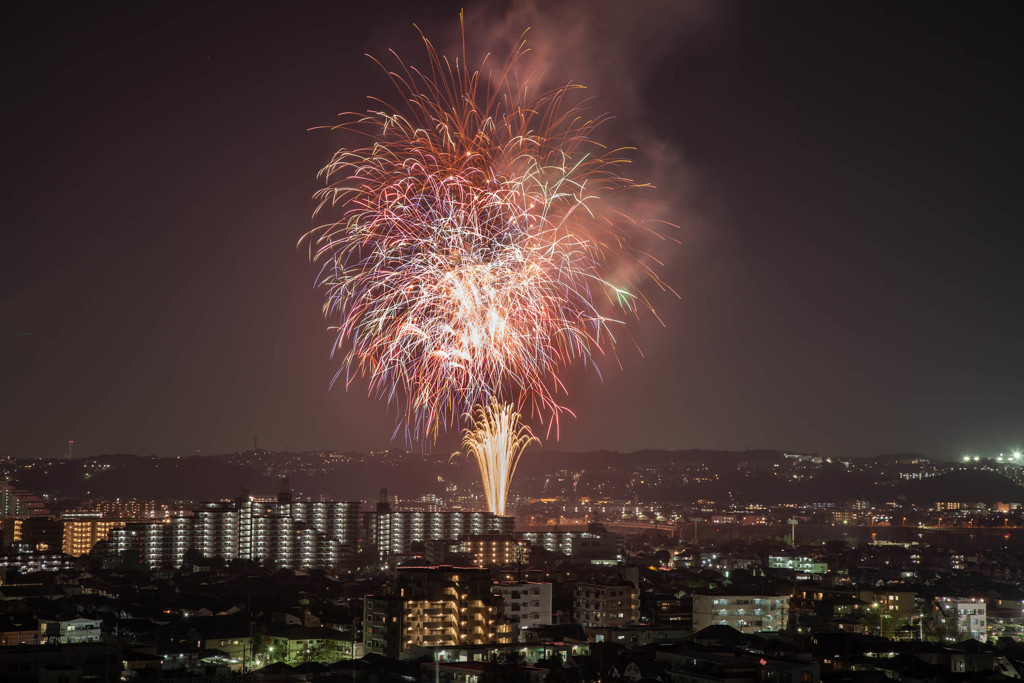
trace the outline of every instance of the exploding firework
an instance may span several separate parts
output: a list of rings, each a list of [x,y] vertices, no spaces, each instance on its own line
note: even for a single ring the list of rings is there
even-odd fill
[[[322,265],[318,284],[325,293],[324,315],[333,325],[341,366],[334,380],[366,378],[370,393],[398,408],[398,427],[409,441],[428,441],[496,398],[557,431],[565,393],[559,372],[577,359],[592,364],[594,354],[614,349],[615,310],[631,314],[649,305],[639,292],[638,281],[655,276],[635,239],[645,228],[610,205],[610,195],[636,185],[616,172],[626,161],[590,138],[605,117],[588,118],[580,105],[568,102],[576,87],[568,85],[536,95],[515,69],[525,51],[522,40],[502,67],[467,69],[464,53],[453,61],[438,54],[427,39],[428,71],[402,64],[388,73],[402,102],[348,115],[335,128],[363,142],[339,149],[320,173],[326,186],[317,193],[317,214],[334,213],[336,217],[307,234],[313,259]]]
[[[463,431],[463,447],[474,456],[480,470],[485,496],[489,510],[496,515],[505,515],[508,492],[516,466],[522,454],[531,443],[539,441],[528,428],[520,423],[520,416],[511,405],[492,400],[486,406],[478,404],[473,413],[473,426]]]

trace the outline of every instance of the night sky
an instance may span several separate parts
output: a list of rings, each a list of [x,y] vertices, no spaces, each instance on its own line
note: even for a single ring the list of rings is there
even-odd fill
[[[8,16],[3,31],[5,211],[0,257],[0,456],[55,456],[74,438],[77,454],[227,452],[251,448],[254,433],[265,448],[361,450],[393,446],[394,413],[366,396],[365,385],[329,388],[336,366],[307,254],[295,244],[310,227],[317,173],[339,142],[330,132],[312,129],[391,91],[381,72],[365,55],[395,49],[411,64],[424,61],[414,23],[443,48],[457,35],[459,8],[465,4],[472,51],[499,51],[530,23],[531,60],[551,79],[588,83],[594,109],[615,115],[605,134],[638,147],[635,172],[659,186],[645,195],[652,214],[680,225],[662,275],[682,296],[654,295],[664,328],[648,315],[632,327],[643,354],[626,344],[602,365],[603,379],[576,367],[566,373],[574,419],[563,423],[559,450],[773,447],[845,457],[912,451],[941,457],[996,453],[1024,445],[1024,273],[1018,235],[1024,211],[1024,53],[1020,41],[1024,2],[573,3],[352,3],[339,1],[262,8],[262,3],[215,4],[137,3],[59,10],[56,2]]]

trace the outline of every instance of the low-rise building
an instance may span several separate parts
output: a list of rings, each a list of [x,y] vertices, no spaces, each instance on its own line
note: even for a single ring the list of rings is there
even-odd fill
[[[252,633],[252,626],[247,616],[243,614],[226,615],[194,616],[190,619],[191,626],[186,635],[186,639],[197,644],[202,650],[223,652],[223,663],[235,671],[239,671],[245,666],[253,665],[255,651]]]
[[[412,646],[409,651],[409,659],[443,662],[491,662],[495,660],[501,661],[513,653],[518,654],[524,664],[535,664],[542,660],[550,660],[557,657],[566,662],[573,657],[590,655],[590,644],[586,642],[569,641],[551,642],[547,641],[539,642],[459,646],[455,647],[445,646],[424,647],[420,646]]]
[[[353,655],[354,645],[350,636],[340,631],[326,628],[318,628],[299,626],[289,626],[267,634],[264,638],[264,649],[262,654],[267,663],[282,662],[292,667],[309,662],[331,663],[344,659],[351,659]]]
[[[38,623],[30,616],[17,621],[9,616],[2,616],[0,620],[0,647],[23,645],[33,645],[39,643],[39,630]]]
[[[695,595],[693,605],[693,627],[696,632],[713,625],[725,625],[730,626],[743,633],[754,633],[764,631],[779,631],[785,629],[788,622],[789,596],[758,594],[734,594],[715,593]]]
[[[489,678],[492,673],[489,669],[495,666],[488,662],[478,661],[465,662],[446,661],[442,662],[426,663],[421,664],[421,680],[435,681],[437,683],[478,683]],[[530,665],[521,665],[518,669],[516,680],[520,680],[524,683],[542,683],[549,674],[549,669]]]
[[[804,556],[797,557],[789,556],[769,556],[769,569],[788,571],[794,572],[800,574],[815,574],[822,575],[828,572],[828,566],[826,562],[817,560],[813,558]]]
[[[37,683],[41,681],[119,681],[123,664],[121,648],[116,643],[91,642],[59,645],[23,645],[19,647],[0,648],[0,678],[6,683]]]
[[[937,597],[936,604],[946,619],[955,619],[957,633],[967,635],[973,638],[984,642],[987,637],[987,604],[985,598],[957,597]]]
[[[72,644],[98,642],[101,640],[101,620],[93,619],[78,618],[67,620],[53,620],[39,619],[40,644]]]
[[[635,625],[612,628],[589,627],[584,629],[589,642],[600,643],[604,642],[617,644],[632,649],[658,643],[674,643],[682,641],[691,633],[690,629],[681,627],[642,625]]]

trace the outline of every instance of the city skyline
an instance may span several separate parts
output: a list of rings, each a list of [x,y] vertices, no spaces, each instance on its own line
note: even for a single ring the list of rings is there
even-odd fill
[[[565,374],[575,415],[545,448],[559,451],[782,448],[846,458],[909,451],[951,460],[966,454],[1009,453],[1023,446],[1024,393],[1019,370],[1018,264],[1012,222],[1021,215],[1014,170],[1024,146],[1018,123],[1024,110],[1016,36],[1020,5],[994,3],[972,14],[939,4],[926,13],[885,4],[752,6],[738,3],[652,3],[639,7],[507,4],[498,9],[478,3],[465,7],[472,50],[500,52],[527,25],[537,66],[589,86],[595,112],[610,112],[615,136],[638,147],[636,166],[653,177],[652,215],[681,225],[664,277],[682,298],[659,296],[654,303],[665,329],[649,318],[634,327],[638,351],[623,343],[622,366],[600,357],[603,380],[577,366]],[[11,131],[11,214],[3,243],[12,263],[0,276],[0,456],[59,457],[73,440],[76,457],[117,452],[181,455],[241,451],[256,433],[271,450],[404,448],[387,407],[367,397],[364,385],[328,388],[335,367],[313,287],[317,270],[295,243],[310,226],[314,177],[338,142],[323,130],[341,111],[365,109],[365,94],[386,94],[378,69],[363,53],[417,55],[415,24],[444,45],[457,31],[459,5],[400,3],[354,9],[324,2],[299,11],[193,7],[173,16],[145,7],[25,8],[4,48],[7,64],[18,64],[3,117]],[[440,440],[435,450],[457,449],[458,431]]]

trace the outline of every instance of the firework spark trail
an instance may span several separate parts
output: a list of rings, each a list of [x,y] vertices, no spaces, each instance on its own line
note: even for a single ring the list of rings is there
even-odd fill
[[[388,74],[402,98],[402,105],[350,115],[337,127],[365,138],[363,147],[339,149],[320,173],[326,186],[317,193],[318,213],[340,210],[338,218],[307,233],[313,259],[322,264],[319,284],[325,292],[324,316],[335,322],[336,350],[343,355],[337,378],[367,377],[370,393],[400,407],[398,430],[404,427],[407,440],[426,440],[498,397],[557,430],[560,413],[569,412],[557,397],[566,393],[558,372],[578,358],[590,363],[593,355],[616,344],[609,327],[618,322],[601,312],[614,305],[630,313],[649,305],[636,287],[640,279],[656,279],[646,256],[633,247],[640,224],[606,206],[607,196],[634,185],[615,172],[624,162],[589,139],[603,117],[591,118],[565,100],[576,87],[568,85],[537,96],[515,76],[515,65],[525,50],[522,41],[500,70],[469,70],[463,57],[451,63],[424,38],[430,61],[429,73],[402,64]]]
[[[539,441],[526,426],[521,425],[520,416],[511,405],[492,400],[486,406],[478,404],[473,413],[473,427],[463,431],[463,447],[475,457],[481,474],[488,508],[492,513],[502,516],[506,515],[506,504],[510,484],[521,455],[530,444]]]

